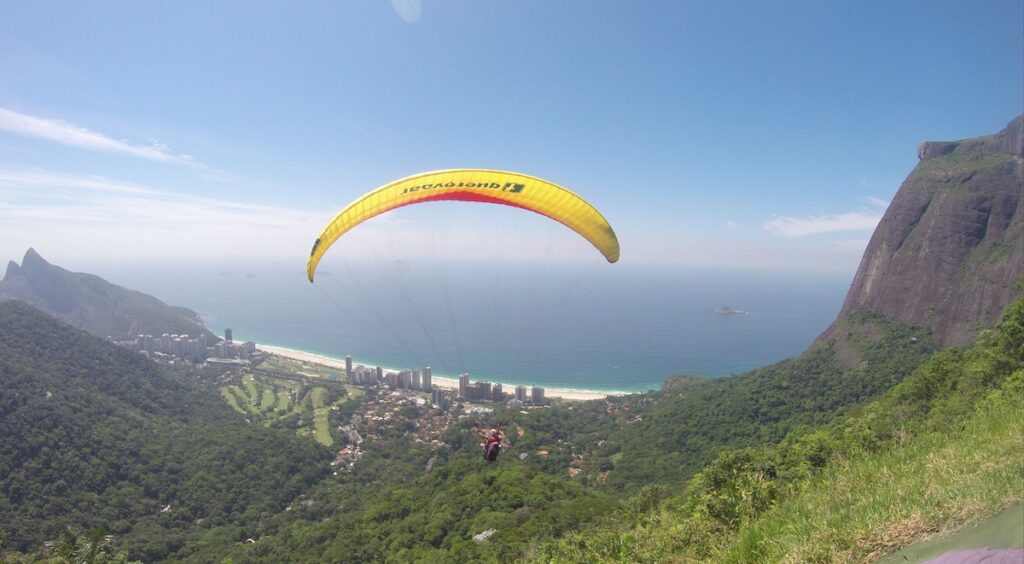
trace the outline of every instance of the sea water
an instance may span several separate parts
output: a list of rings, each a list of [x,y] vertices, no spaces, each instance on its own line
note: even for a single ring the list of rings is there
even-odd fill
[[[717,377],[740,373],[802,353],[836,316],[849,283],[849,275],[703,269],[680,267],[610,265],[601,261],[563,265],[558,263],[421,263],[405,260],[369,260],[322,267],[314,285],[306,280],[303,263],[118,265],[105,271],[110,281],[154,295],[168,304],[189,307],[202,315],[208,328],[221,335],[230,327],[236,340],[248,340],[340,358],[350,355],[359,363],[402,369],[431,366],[434,375],[455,377],[467,371],[473,380],[579,389],[636,391],[660,386],[671,375],[688,374]],[[724,305],[746,313],[722,315],[714,310]]]

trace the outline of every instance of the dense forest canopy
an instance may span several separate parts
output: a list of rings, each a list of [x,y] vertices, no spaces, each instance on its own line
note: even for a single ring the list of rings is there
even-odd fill
[[[69,524],[85,530],[101,527],[116,535],[132,556],[149,561],[162,559],[190,544],[234,542],[252,536],[265,516],[282,511],[288,503],[326,474],[331,452],[290,433],[251,425],[226,407],[215,390],[193,374],[173,373],[138,355],[56,321],[19,301],[0,302],[0,416],[5,426],[0,438],[0,521],[7,547],[29,551],[44,541],[56,538]]]

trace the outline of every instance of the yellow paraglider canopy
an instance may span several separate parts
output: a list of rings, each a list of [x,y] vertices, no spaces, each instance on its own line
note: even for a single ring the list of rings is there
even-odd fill
[[[318,264],[328,249],[337,239],[357,225],[375,216],[402,206],[432,201],[468,201],[508,205],[532,211],[558,221],[581,235],[603,254],[610,263],[619,260],[619,243],[610,225],[593,206],[574,193],[558,185],[535,177],[513,172],[479,169],[456,169],[421,173],[392,182],[367,193],[350,204],[331,220],[314,243],[307,267],[307,277],[312,282]]]

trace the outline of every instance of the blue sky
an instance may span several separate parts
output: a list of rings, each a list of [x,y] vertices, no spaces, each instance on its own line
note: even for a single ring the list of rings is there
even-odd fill
[[[533,174],[567,186],[595,204],[615,227],[622,244],[622,267],[650,263],[853,272],[875,224],[916,160],[917,142],[964,138],[996,132],[1022,110],[1022,7],[1019,0],[890,2],[427,2],[396,0],[389,2],[101,2],[8,2],[0,4],[0,259],[18,259],[30,245],[56,263],[86,270],[91,260],[242,257],[296,260],[300,274],[311,243],[325,222],[346,203],[384,182],[424,170],[469,167],[500,168]],[[429,229],[437,203],[369,223],[356,241]],[[453,213],[466,238],[515,211],[457,209]]]

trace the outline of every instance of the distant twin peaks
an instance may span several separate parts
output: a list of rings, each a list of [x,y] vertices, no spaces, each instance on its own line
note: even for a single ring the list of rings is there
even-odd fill
[[[152,296],[112,284],[95,275],[71,272],[47,262],[37,251],[29,248],[20,265],[13,261],[9,262],[3,279],[0,283],[0,300],[21,300],[51,315],[98,336],[122,339],[139,334],[157,334],[170,333],[213,336],[202,324],[200,316],[190,309],[169,306]]]

